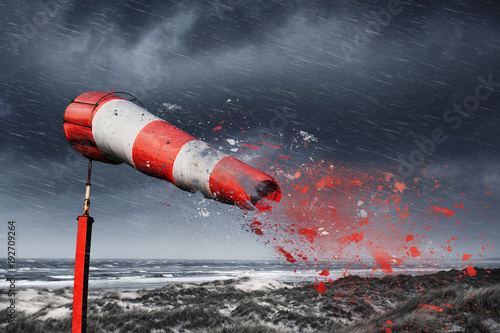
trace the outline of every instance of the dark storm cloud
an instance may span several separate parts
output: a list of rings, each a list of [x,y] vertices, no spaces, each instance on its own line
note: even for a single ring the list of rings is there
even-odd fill
[[[313,158],[329,158],[379,169],[394,168],[420,150],[418,143],[431,139],[434,129],[442,127],[448,140],[435,145],[432,154],[423,153],[424,161],[414,169],[441,164],[458,158],[464,165],[485,163],[484,178],[495,179],[495,163],[500,153],[499,119],[500,89],[496,88],[470,117],[463,117],[460,127],[443,119],[445,112],[475,93],[479,75],[500,82],[498,63],[500,56],[500,6],[486,1],[447,1],[401,2],[385,0],[373,1],[261,1],[239,0],[200,1],[88,1],[42,0],[0,3],[0,53],[0,105],[1,197],[13,196],[19,210],[24,199],[30,199],[41,215],[57,205],[57,200],[47,202],[45,197],[52,193],[61,202],[69,204],[71,193],[81,185],[81,174],[85,173],[86,161],[67,145],[62,128],[62,115],[70,100],[84,91],[128,91],[139,97],[151,112],[158,112],[164,102],[179,104],[183,109],[162,114],[186,131],[215,142],[207,133],[207,111],[220,110],[228,99],[244,101],[249,127],[277,137],[270,124],[276,112],[293,114],[283,131],[288,136],[297,136],[298,129],[314,133],[320,140]],[[115,167],[99,165],[96,180],[97,195],[127,198],[129,188],[159,187],[158,183],[126,166]],[[297,159],[309,159],[310,151],[293,153]],[[115,206],[109,214],[121,216],[120,207]],[[242,135],[228,128],[228,137]]]
[[[128,1],[118,4],[111,2],[75,2],[48,1],[2,4],[4,19],[2,78],[4,104],[14,106],[5,126],[11,131],[26,133],[15,139],[17,146],[39,150],[39,141],[46,142],[42,149],[45,156],[60,155],[61,149],[54,149],[64,142],[60,121],[62,111],[72,97],[84,90],[126,90],[138,95],[150,105],[160,104],[166,98],[184,101],[191,109],[191,117],[196,117],[196,104],[220,103],[230,93],[253,100],[255,108],[268,119],[272,108],[292,107],[298,116],[297,121],[310,130],[320,130],[327,145],[337,141],[348,142],[357,158],[366,150],[372,150],[390,162],[400,154],[409,155],[415,147],[415,140],[427,139],[436,127],[449,125],[443,121],[443,113],[472,93],[479,76],[500,75],[495,72],[498,55],[498,7],[487,3],[429,1],[417,3],[390,1],[363,2],[295,1],[176,1],[166,2]],[[458,131],[446,129],[451,140],[439,147],[443,155],[453,152],[461,156],[480,146],[487,150],[493,148],[476,144],[495,137],[496,128],[485,125],[498,119],[496,113],[485,111],[499,105],[499,99],[492,95]],[[25,36],[27,26],[34,25],[44,14],[48,21],[40,23],[33,36]],[[389,18],[385,16],[391,5],[397,9]],[[22,108],[12,100],[23,95]],[[52,10],[49,3],[58,3],[62,6]],[[376,26],[376,18],[387,21]],[[52,140],[46,140],[43,133],[50,134]],[[399,153],[394,155],[388,147],[392,147]]]

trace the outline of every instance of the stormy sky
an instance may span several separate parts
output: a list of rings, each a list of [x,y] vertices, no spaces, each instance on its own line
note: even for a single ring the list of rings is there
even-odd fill
[[[2,243],[6,238],[6,221],[14,218],[18,227],[18,254],[23,257],[74,257],[76,234],[76,216],[82,213],[87,161],[67,144],[62,125],[64,110],[74,97],[86,91],[123,91],[135,94],[149,111],[234,156],[252,164],[258,151],[232,151],[227,139],[251,143],[255,135],[265,135],[271,142],[279,142],[296,161],[327,160],[349,163],[365,170],[392,170],[401,180],[417,178],[426,171],[452,165],[446,172],[455,184],[447,199],[451,204],[454,193],[467,192],[477,202],[485,202],[490,209],[467,219],[476,230],[494,239],[500,235],[498,223],[500,183],[500,64],[500,4],[494,1],[309,1],[301,0],[279,1],[222,0],[212,1],[98,1],[38,0],[0,3],[0,216],[4,230],[0,232]],[[202,195],[183,192],[165,182],[144,175],[124,164],[118,166],[94,163],[91,212],[94,219],[92,258],[199,258],[242,259],[277,257],[274,251],[245,228],[246,219],[238,208],[205,200]],[[295,150],[294,143],[301,139],[300,130],[313,135],[319,140]],[[214,132],[214,120],[227,120],[221,132]],[[494,194],[484,194],[488,187]]]

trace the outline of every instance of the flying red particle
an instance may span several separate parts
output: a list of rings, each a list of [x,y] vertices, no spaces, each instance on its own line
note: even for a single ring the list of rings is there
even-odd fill
[[[466,261],[470,259],[472,256],[473,255],[468,254],[464,254],[462,260],[462,261]]]
[[[313,243],[314,239],[317,235],[317,232],[310,228],[305,227],[307,228],[302,228],[298,230],[299,234],[304,235],[307,239],[309,242]]]
[[[347,244],[351,242],[355,242],[356,243],[360,242],[363,238],[363,232],[359,233],[354,233],[348,236],[341,238],[338,240],[340,244]]]
[[[317,291],[322,294],[324,294],[326,291],[325,283],[323,282],[319,282],[317,286]]]
[[[330,274],[329,271],[330,270],[324,270],[320,273],[318,274],[321,276],[328,276]]]
[[[414,246],[410,248],[410,253],[412,257],[419,257],[421,253],[420,252],[415,246]]]
[[[260,148],[261,147],[249,144],[242,144],[241,147],[244,148],[250,148],[255,150],[259,150]]]
[[[395,189],[401,193],[403,193],[404,190],[408,188],[407,187],[405,184],[398,182],[397,181],[394,185]]]
[[[375,251],[373,254],[374,258],[376,261],[378,265],[382,270],[385,273],[391,274],[393,272],[391,266],[390,261],[392,258],[386,253],[382,251]]]
[[[429,308],[438,312],[442,312],[444,310],[441,308],[436,306],[425,304],[421,304],[421,306],[425,308]]]
[[[446,208],[439,207],[435,206],[432,206],[428,207],[428,209],[434,212],[441,213],[443,213],[448,216],[451,216],[455,214],[455,211],[452,211]]]
[[[467,265],[466,270],[467,274],[472,277],[472,276],[476,276],[477,275],[477,271],[474,269],[472,265],[468,266]]]
[[[287,261],[292,262],[290,263],[294,263],[296,262],[296,258],[295,260],[292,255],[281,247],[277,247],[278,251],[284,255]]]
[[[261,228],[262,224],[261,222],[255,221],[250,225],[251,230],[257,235],[260,236],[264,236],[264,234]]]

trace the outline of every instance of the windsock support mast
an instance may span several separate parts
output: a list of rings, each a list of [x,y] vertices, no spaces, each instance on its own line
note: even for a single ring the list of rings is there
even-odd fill
[[[90,195],[91,179],[91,175],[92,161],[93,160],[89,159],[88,172],[88,176],[86,185],[86,189],[84,207],[84,211],[83,215],[85,216],[89,216],[90,202]]]
[[[87,314],[88,285],[90,253],[91,245],[92,223],[95,221],[89,215],[92,160],[89,158],[88,173],[85,197],[84,210],[83,214],[77,217],[78,224],[77,241],[75,260],[74,291],[73,289],[73,310],[72,333],[81,333],[86,332]]]

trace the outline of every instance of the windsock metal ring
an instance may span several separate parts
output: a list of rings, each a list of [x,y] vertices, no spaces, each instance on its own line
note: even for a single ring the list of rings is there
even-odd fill
[[[87,92],[76,97],[68,106],[64,115],[64,129],[67,139],[74,148],[84,156],[90,159],[107,163],[118,164],[125,162],[145,174],[168,181],[186,191],[201,191],[206,197],[230,204],[235,204],[244,209],[253,210],[263,198],[279,202],[281,195],[279,185],[271,176],[238,160],[210,147],[209,145],[150,113],[143,108],[113,93]]]

